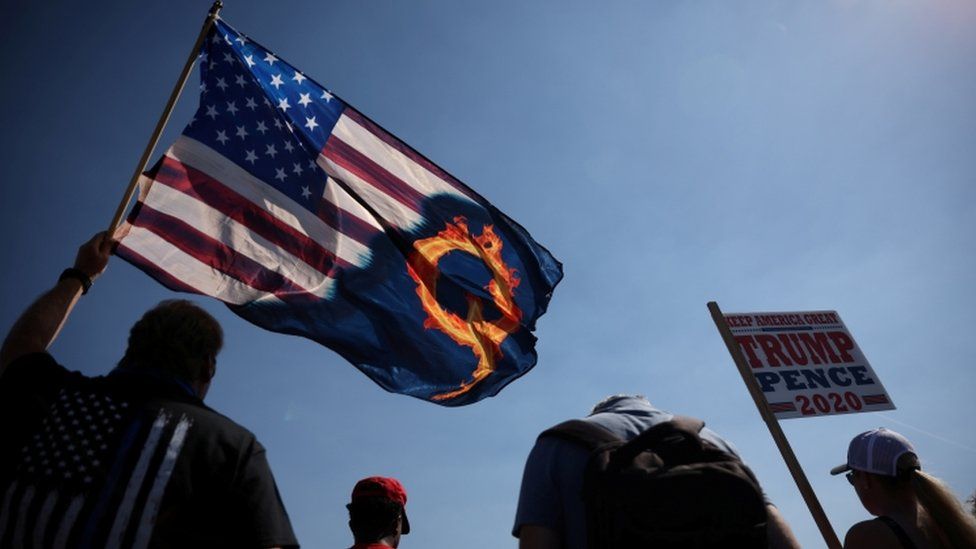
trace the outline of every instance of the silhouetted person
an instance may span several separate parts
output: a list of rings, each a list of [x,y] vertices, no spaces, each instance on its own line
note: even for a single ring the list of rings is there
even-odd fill
[[[831,475],[847,472],[847,480],[852,484],[864,508],[878,518],[857,523],[848,530],[844,543],[845,548],[857,549],[862,548],[976,548],[976,525],[949,489],[938,479],[922,471],[918,456],[908,439],[896,432],[881,428],[859,434],[849,444],[847,463],[831,469]]]
[[[737,524],[730,524],[727,530],[704,528],[680,531],[670,542],[641,542],[635,538],[645,534],[647,539],[667,538],[668,533],[655,529],[655,522],[688,509],[692,515],[707,504],[725,506],[712,513],[720,524],[725,517],[742,516],[751,544],[773,547],[799,547],[788,525],[775,508],[766,501],[757,481],[730,444],[697,420],[682,418],[679,425],[673,425],[678,417],[654,407],[642,396],[616,395],[599,402],[586,419],[572,421],[571,431],[587,436],[603,437],[594,444],[582,444],[561,432],[562,425],[546,431],[539,437],[528,458],[524,471],[513,533],[520,541],[520,549],[544,549],[629,548],[686,546],[733,547],[727,540],[741,531]],[[683,488],[670,495],[632,487],[644,481],[653,484],[653,475],[631,474],[632,482],[625,475],[609,485],[633,501],[640,499],[640,505],[609,501],[618,505],[593,509],[594,504],[606,503],[613,498],[592,489],[600,477],[591,471],[596,465],[605,479],[615,458],[597,454],[600,448],[648,439],[650,435],[662,438],[648,446],[662,456],[678,448],[660,443],[679,438],[698,449],[688,454],[723,463],[720,467],[735,471],[736,478],[729,480],[744,497],[740,504],[734,494],[713,491],[708,481],[688,489]],[[647,473],[638,466],[650,464],[659,457],[646,456],[626,465],[635,473]],[[610,542],[603,539],[603,534],[624,540]],[[631,513],[628,517],[615,517],[617,511]]]
[[[222,329],[213,317],[188,301],[165,301],[146,313],[131,329],[125,355],[109,375],[91,378],[65,368],[46,352],[76,303],[107,266],[113,242],[102,232],[80,247],[74,266],[63,273],[56,285],[33,303],[14,324],[0,350],[0,498],[0,547],[298,547],[261,445],[250,432],[202,403],[216,371],[216,357],[222,345]]]
[[[410,533],[410,526],[405,509],[407,495],[401,483],[397,479],[377,476],[363,479],[356,484],[352,492],[351,501],[347,506],[350,518],[349,526],[354,536],[355,543],[352,549],[372,549],[395,548],[399,546],[401,536]]]

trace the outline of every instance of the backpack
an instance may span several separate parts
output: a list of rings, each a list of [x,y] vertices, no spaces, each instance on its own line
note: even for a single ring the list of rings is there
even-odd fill
[[[655,425],[628,442],[595,423],[582,420],[570,420],[543,432],[540,437],[557,437],[579,444],[591,451],[584,474],[582,494],[586,514],[589,549],[721,547],[766,547],[766,510],[762,492],[754,475],[738,458],[720,449],[700,436],[704,421],[676,415],[672,420]]]

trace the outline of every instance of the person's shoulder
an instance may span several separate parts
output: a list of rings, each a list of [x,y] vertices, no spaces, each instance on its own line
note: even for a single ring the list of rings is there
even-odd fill
[[[43,400],[53,398],[64,387],[68,385],[78,385],[92,380],[77,371],[70,371],[46,352],[37,352],[23,355],[13,360],[0,375],[0,393],[21,401],[27,395],[32,395]]]
[[[536,439],[527,459],[526,470],[547,476],[554,475],[556,471],[568,469],[575,470],[584,466],[592,451],[582,442],[575,439],[557,434],[546,434],[545,432]]]
[[[255,438],[255,435],[247,428],[228,416],[204,404],[198,407],[202,415],[206,416],[212,421],[228,432],[240,437],[247,438]]]
[[[254,433],[231,418],[199,401],[192,402],[174,401],[169,400],[162,403],[162,408],[173,414],[186,415],[197,432],[205,432],[212,438],[231,443],[236,446],[257,445],[257,441]]]
[[[51,379],[52,375],[56,377],[62,377],[68,373],[67,369],[61,365],[47,352],[35,352],[19,356],[11,362],[4,371],[1,379],[6,383],[19,382],[28,379]]]
[[[742,461],[742,457],[735,444],[718,433],[707,427],[704,427],[700,433],[701,438],[707,441],[725,452]]]
[[[845,549],[872,548],[876,548],[881,549],[890,547],[895,548],[901,547],[900,542],[889,526],[879,519],[874,519],[860,522],[852,526],[848,531],[845,537],[844,545]]]

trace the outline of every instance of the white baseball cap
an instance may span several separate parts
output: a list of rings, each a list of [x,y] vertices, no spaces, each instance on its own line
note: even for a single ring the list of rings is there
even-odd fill
[[[913,463],[917,463],[917,455],[913,446],[910,441],[899,433],[882,428],[878,428],[857,435],[850,443],[848,451],[847,462],[831,469],[830,474],[836,475],[852,469],[887,476],[898,476],[898,459],[903,455],[909,453],[916,457]]]

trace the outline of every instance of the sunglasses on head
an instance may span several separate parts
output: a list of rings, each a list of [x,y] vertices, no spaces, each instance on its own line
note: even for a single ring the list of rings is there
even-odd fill
[[[845,476],[847,480],[853,487],[854,484],[855,472],[856,471],[852,470],[848,472],[847,472]]]

